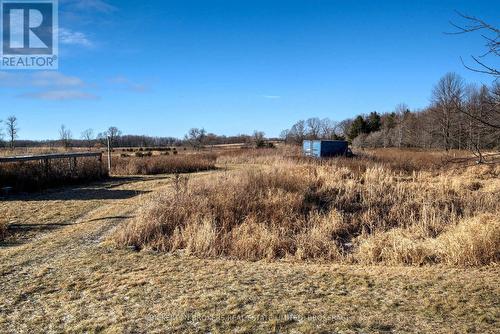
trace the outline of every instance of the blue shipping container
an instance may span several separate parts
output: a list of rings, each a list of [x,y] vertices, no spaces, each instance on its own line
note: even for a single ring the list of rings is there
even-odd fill
[[[350,152],[347,141],[325,140],[305,140],[303,143],[303,153],[305,156],[316,157],[322,157],[349,156]]]

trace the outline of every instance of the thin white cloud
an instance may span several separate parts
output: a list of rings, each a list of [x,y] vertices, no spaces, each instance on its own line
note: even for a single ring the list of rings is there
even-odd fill
[[[84,81],[78,77],[66,75],[60,72],[46,71],[38,71],[30,74],[22,73],[16,73],[0,72],[0,87],[7,87],[14,88],[21,87],[23,88],[40,87],[48,88],[53,87],[62,88],[81,87],[85,85]]]
[[[23,98],[43,100],[53,101],[86,100],[98,99],[98,96],[85,91],[86,84],[83,80],[75,76],[70,76],[59,72],[49,71],[41,71],[30,73],[16,73],[0,72],[0,87],[6,87],[24,91],[27,93],[22,93],[16,96]]]
[[[47,91],[34,93],[29,93],[20,95],[19,97],[25,98],[54,101],[82,100],[94,100],[99,98],[92,94],[79,90],[51,90]]]
[[[63,28],[59,28],[59,42],[62,44],[71,45],[75,45],[87,47],[91,47],[94,45],[93,44],[83,32],[73,31],[69,29]]]
[[[20,75],[19,73],[9,72],[0,72],[0,87],[9,87],[7,88],[19,87],[23,85],[24,81],[24,76]]]
[[[279,99],[282,97],[278,95],[263,95],[264,98],[269,99]]]
[[[105,1],[101,0],[60,0],[61,4],[66,6],[70,9],[78,11],[95,11],[107,13],[113,12],[117,10],[116,6],[111,5]]]
[[[84,82],[80,78],[73,76],[68,76],[63,74],[59,72],[44,71],[42,72],[37,72],[32,75],[31,82],[32,85],[38,87],[79,87],[84,86]]]
[[[149,90],[150,88],[148,85],[137,83],[131,80],[124,76],[117,76],[110,79],[109,82],[114,85],[124,88],[131,91],[138,92],[145,92]]]
[[[114,84],[127,84],[131,81],[129,79],[123,76],[114,76],[116,77],[112,77],[109,81]]]
[[[142,92],[146,92],[150,90],[150,87],[146,85],[142,84],[134,84],[130,86],[129,85],[129,89],[135,92],[142,93]]]

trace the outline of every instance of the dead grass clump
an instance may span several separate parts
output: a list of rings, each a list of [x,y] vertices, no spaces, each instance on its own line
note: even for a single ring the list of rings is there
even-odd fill
[[[177,173],[190,173],[215,169],[216,156],[209,154],[194,154],[169,156],[165,155],[157,156],[146,156],[141,153],[141,157],[115,158],[113,161],[113,175],[151,175]]]
[[[458,225],[451,228],[437,238],[437,252],[445,263],[452,265],[463,266],[476,266],[492,264],[500,262],[500,219],[496,216],[490,214],[486,214],[462,221]]]
[[[450,227],[443,233],[436,238],[425,238],[403,229],[395,229],[362,239],[359,247],[354,254],[354,259],[358,262],[366,264],[386,263],[395,265],[402,264],[419,265],[437,263],[443,263],[455,266],[477,266],[493,264],[500,262],[500,220],[490,214],[485,214],[477,217],[462,220],[456,225]]]
[[[436,262],[437,260],[433,245],[429,244],[429,240],[418,236],[405,229],[398,228],[389,231],[376,234],[372,236],[364,236],[360,238],[360,244],[353,255],[353,259],[357,262],[365,264],[373,264],[382,263],[392,265],[399,265],[403,264],[410,265],[422,265]]]
[[[341,215],[335,211],[331,211],[328,215],[324,216],[317,214],[311,217],[311,227],[306,229],[296,237],[297,248],[296,257],[301,260],[309,260],[342,261],[344,253],[342,246],[346,246],[341,243],[341,237],[345,232],[345,227],[343,223]],[[332,240],[333,237],[337,240]]]

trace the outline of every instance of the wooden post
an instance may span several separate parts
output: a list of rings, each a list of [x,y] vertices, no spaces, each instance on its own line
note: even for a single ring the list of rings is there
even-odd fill
[[[102,152],[101,152],[98,157],[99,167],[99,169],[100,175],[98,176],[102,177],[103,173],[102,158]]]
[[[72,173],[72,176],[76,176],[77,174],[77,158],[75,157],[72,158],[73,161],[71,173]]]
[[[107,136],[107,141],[108,159],[108,170],[110,176],[111,174],[111,140],[110,136]]]

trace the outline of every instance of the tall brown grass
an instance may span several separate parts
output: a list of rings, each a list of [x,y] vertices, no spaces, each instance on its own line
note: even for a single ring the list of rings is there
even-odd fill
[[[251,260],[286,258],[300,260],[421,265],[435,263],[445,263],[450,265],[473,266],[495,263],[500,259],[500,225],[498,217],[500,212],[500,167],[478,166],[471,170],[443,170],[422,171],[391,168],[391,164],[365,158],[354,160],[341,159],[319,162],[307,160],[260,156],[253,159],[257,166],[246,165],[242,169],[191,181],[181,187],[177,186],[146,202],[140,215],[116,234],[115,239],[119,245],[167,251],[184,250],[199,257],[222,257]],[[230,156],[234,163],[238,157]]]
[[[190,173],[215,169],[216,155],[212,154],[187,154],[183,155],[171,155],[132,157],[118,157],[113,159],[113,164],[112,171],[114,175],[150,175],[176,173]]]
[[[106,170],[97,159],[93,158],[78,159],[76,166],[71,167],[68,159],[56,160],[51,159],[48,170],[42,161],[17,162],[11,163],[4,163],[0,165],[0,187],[12,187],[14,192],[25,192],[38,191],[54,187],[75,184],[100,179],[107,176]]]

